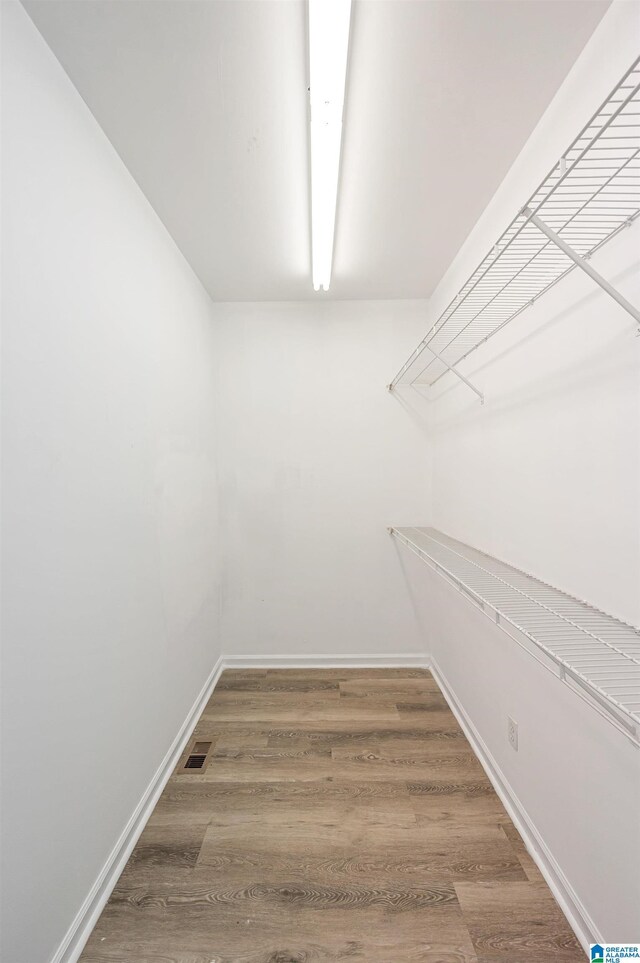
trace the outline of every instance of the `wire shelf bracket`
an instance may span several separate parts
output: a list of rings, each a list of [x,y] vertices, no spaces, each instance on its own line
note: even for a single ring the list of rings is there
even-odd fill
[[[457,589],[532,657],[611,723],[635,745],[640,748],[640,630],[522,571],[431,528],[388,528],[389,533],[408,548]]]
[[[436,353],[433,349],[429,348],[432,354],[442,363],[460,380],[465,384],[479,397],[481,406],[484,403],[484,394],[453,365],[449,364],[446,360]],[[387,386],[389,391],[394,391],[394,384],[392,383]]]
[[[623,229],[631,226],[640,213],[640,58],[637,59],[489,251],[389,384],[390,392],[400,384],[433,386],[444,374],[453,373],[483,400],[483,392],[459,371],[460,363],[578,266],[625,309],[640,327],[640,310],[632,304],[588,262],[592,255]]]
[[[543,233],[564,253],[570,258],[634,318],[640,327],[640,311],[636,308],[612,285],[568,244],[536,215],[530,208],[525,208],[523,212],[539,230]]]

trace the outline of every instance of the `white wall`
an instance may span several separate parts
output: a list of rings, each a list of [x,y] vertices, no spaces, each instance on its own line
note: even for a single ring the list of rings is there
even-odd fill
[[[221,352],[220,498],[225,507],[222,622],[225,651],[234,656],[396,656],[422,652],[423,644],[386,526],[429,522],[430,451],[424,421],[384,388],[403,360],[404,339],[417,338],[425,323],[423,302],[322,302],[308,303],[219,305]]]
[[[430,411],[434,433],[433,522],[437,527],[529,571],[625,620],[640,624],[640,342],[634,320],[578,268],[460,366],[462,371],[485,392],[484,408],[470,391],[448,374],[433,390],[440,398]],[[638,55],[640,3],[614,3],[430,302],[430,320],[437,316],[596,109]],[[592,257],[592,264],[633,302],[640,305],[640,225],[633,226]]]
[[[640,343],[633,319],[577,269],[460,366],[485,394],[485,406],[450,374],[435,386],[429,420],[433,457],[432,523],[443,531],[512,563],[631,622],[640,623]],[[640,940],[640,751],[519,648],[443,580],[406,553],[399,562],[419,612],[428,649],[547,852],[549,865],[562,879],[583,935],[590,933],[610,941]],[[432,323],[637,55],[640,4],[615,2],[431,301],[427,312]],[[640,306],[640,224],[623,232],[592,258],[592,263],[634,303]],[[520,750],[514,754],[507,741],[507,714],[519,722]],[[414,389],[399,390],[410,401]]]
[[[469,358],[464,370],[485,393],[484,408],[467,389],[448,384],[434,410],[434,524],[438,528],[514,564],[634,624],[640,624],[640,344],[632,318],[582,273],[574,272],[496,338]],[[591,260],[594,266],[617,285],[632,303],[640,304],[640,224],[621,234]]]
[[[23,9],[15,3],[3,3],[3,392],[4,497],[3,728],[4,903],[2,960],[6,963],[45,963],[52,957],[212,669],[217,656],[218,562],[214,389],[217,358],[210,301]]]

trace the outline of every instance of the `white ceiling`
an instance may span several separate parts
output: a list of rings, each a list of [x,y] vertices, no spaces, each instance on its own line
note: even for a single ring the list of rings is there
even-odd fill
[[[355,0],[344,132],[343,159],[332,286],[329,294],[315,293],[311,285],[308,160],[306,16],[303,0],[25,0],[22,2],[197,274],[216,300],[429,297],[608,6],[608,0]]]

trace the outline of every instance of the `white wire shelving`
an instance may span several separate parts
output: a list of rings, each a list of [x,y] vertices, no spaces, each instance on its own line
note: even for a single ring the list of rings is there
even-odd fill
[[[455,586],[513,639],[623,732],[636,746],[640,746],[640,629],[627,624],[534,577],[431,528],[390,528],[390,533]]]
[[[633,221],[640,212],[640,61],[639,57],[536,191],[531,196],[388,386],[391,391],[399,384],[434,385],[448,370],[453,372],[484,401],[482,392],[458,371],[456,366],[576,267],[580,267],[640,323],[640,312],[588,263],[590,256]]]

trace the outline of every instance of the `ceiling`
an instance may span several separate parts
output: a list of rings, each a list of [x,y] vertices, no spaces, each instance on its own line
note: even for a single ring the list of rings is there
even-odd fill
[[[306,3],[300,0],[22,0],[25,7],[191,265],[215,300],[276,300],[429,297],[609,5],[609,0],[362,0],[354,1],[333,276],[329,294],[314,292],[311,284],[307,88]]]

